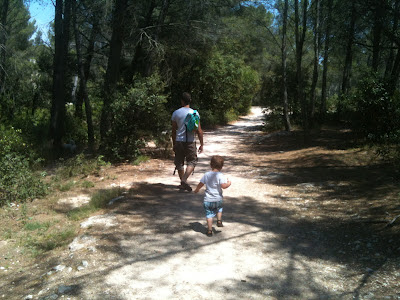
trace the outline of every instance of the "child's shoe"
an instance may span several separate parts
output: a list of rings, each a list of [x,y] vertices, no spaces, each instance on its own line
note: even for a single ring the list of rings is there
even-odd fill
[[[217,226],[220,227],[224,227],[224,224],[223,226],[222,220],[217,220]]]
[[[212,230],[207,230],[206,236],[207,235],[208,237],[212,237],[213,233]]]

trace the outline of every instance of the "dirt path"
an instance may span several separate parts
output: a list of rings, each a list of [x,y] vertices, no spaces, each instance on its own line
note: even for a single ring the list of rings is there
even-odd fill
[[[171,161],[155,160],[146,167],[146,180],[137,182],[133,175],[125,184],[133,186],[122,200],[115,203],[108,214],[94,218],[83,224],[80,237],[71,245],[71,249],[53,261],[53,265],[66,269],[46,275],[46,279],[25,295],[32,294],[33,299],[108,299],[376,299],[400,299],[400,270],[398,231],[380,234],[375,224],[361,223],[368,216],[366,211],[348,211],[347,202],[363,182],[349,183],[352,174],[343,160],[334,159],[334,155],[344,157],[353,150],[331,149],[318,146],[306,148],[298,146],[285,134],[265,135],[259,130],[262,120],[261,108],[254,108],[253,114],[232,125],[205,134],[205,152],[199,156],[199,165],[189,182],[194,188],[204,171],[208,171],[211,154],[225,155],[226,160],[223,172],[232,180],[232,186],[224,192],[225,199],[223,220],[225,227],[216,229],[212,238],[205,236],[205,221],[202,208],[202,195],[177,191],[178,177],[172,176],[173,166]],[[390,181],[377,187],[384,197],[390,197]],[[361,195],[353,198],[366,200],[358,205],[363,208],[372,198]],[[339,166],[348,171],[337,174]],[[278,141],[282,137],[286,143]]]

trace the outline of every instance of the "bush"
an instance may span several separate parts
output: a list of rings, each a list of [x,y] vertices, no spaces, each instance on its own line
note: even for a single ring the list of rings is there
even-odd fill
[[[384,142],[388,142],[390,138],[398,129],[400,124],[399,121],[399,103],[392,98],[387,91],[387,84],[376,75],[372,74],[361,81],[356,94],[357,111],[358,117],[355,121],[356,128],[366,136],[370,141],[379,143]]]
[[[361,82],[356,92],[357,116],[354,121],[355,127],[366,137],[367,141],[378,146],[378,153],[383,157],[400,161],[400,96],[396,94],[392,96],[388,93],[388,84],[381,79],[375,74],[373,74],[365,77]]]
[[[28,156],[30,152],[24,142],[20,131],[13,128],[6,129],[5,127],[0,127],[0,134],[2,137],[0,140],[0,205],[3,205],[9,202],[22,202],[43,196],[47,193],[47,186],[42,182],[41,178],[32,171],[31,166],[35,161],[30,157]]]
[[[145,139],[155,139],[170,127],[169,119],[170,117],[165,108],[166,98],[163,94],[164,85],[158,75],[142,79],[137,77],[134,86],[117,95],[111,107],[113,119],[111,129],[107,136],[107,141],[105,151],[106,155],[115,160],[131,159],[137,157],[140,153],[139,149],[143,146]]]
[[[91,174],[95,174],[99,175],[101,168],[110,164],[104,161],[104,157],[100,155],[96,158],[88,158],[82,153],[72,158],[65,161],[61,159],[60,161],[61,165],[56,174],[58,178],[65,179],[80,175],[87,176]]]
[[[256,93],[259,84],[259,80],[257,72],[247,66],[241,58],[230,55],[224,54],[216,50],[213,50],[208,60],[205,61],[204,66],[200,66],[190,71],[194,74],[190,74],[193,78],[191,93],[195,96],[197,105],[202,119],[202,125],[211,126],[218,124],[225,124],[238,116],[248,113],[251,106],[253,97]]]

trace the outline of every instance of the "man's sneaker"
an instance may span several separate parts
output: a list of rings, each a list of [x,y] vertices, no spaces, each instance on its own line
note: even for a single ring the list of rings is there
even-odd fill
[[[180,184],[179,188],[187,191],[190,192],[192,191],[192,188],[185,182],[181,181],[181,186]]]

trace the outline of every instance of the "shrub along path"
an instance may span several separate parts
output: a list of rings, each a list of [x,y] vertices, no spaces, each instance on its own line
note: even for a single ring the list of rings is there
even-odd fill
[[[119,183],[130,188],[123,198],[113,203],[107,211],[82,223],[79,235],[68,249],[60,250],[43,264],[32,266],[32,275],[20,274],[1,282],[1,294],[8,299],[20,299],[31,295],[33,299],[56,299],[56,295],[71,299],[317,299],[325,298],[344,299],[370,299],[374,298],[397,299],[400,295],[400,250],[399,221],[385,227],[399,212],[399,196],[398,173],[390,166],[372,157],[368,151],[354,145],[351,131],[327,128],[313,135],[310,143],[305,146],[299,132],[267,134],[261,133],[262,113],[260,108],[254,108],[252,114],[231,125],[205,133],[205,152],[199,158],[199,165],[188,181],[194,188],[204,172],[209,170],[209,158],[216,153],[226,157],[223,172],[232,180],[232,186],[223,192],[225,196],[223,219],[225,227],[216,228],[213,237],[205,236],[205,221],[202,208],[202,195],[177,191],[178,177],[172,175],[173,169],[172,160],[151,160],[141,165],[144,176],[137,177],[129,167],[115,169]],[[6,287],[13,286],[10,293]]]

